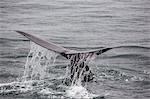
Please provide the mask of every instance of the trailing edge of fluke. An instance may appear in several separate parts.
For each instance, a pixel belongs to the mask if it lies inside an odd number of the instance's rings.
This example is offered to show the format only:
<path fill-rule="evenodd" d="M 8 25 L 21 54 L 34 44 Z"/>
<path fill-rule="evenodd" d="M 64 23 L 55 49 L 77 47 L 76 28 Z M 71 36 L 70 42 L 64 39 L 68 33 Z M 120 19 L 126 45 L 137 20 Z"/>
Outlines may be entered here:
<path fill-rule="evenodd" d="M 15 31 L 18 33 L 25 36 L 27 38 L 33 42 L 49 50 L 53 51 L 62 55 L 63 56 L 75 54 L 82 53 L 96 53 L 94 54 L 99 55 L 111 49 L 115 48 L 116 47 L 108 48 L 102 48 L 93 50 L 83 51 L 79 51 L 71 50 L 55 44 L 54 43 L 45 41 L 37 37 L 30 34 L 31 33 L 27 33 L 20 31 Z"/>

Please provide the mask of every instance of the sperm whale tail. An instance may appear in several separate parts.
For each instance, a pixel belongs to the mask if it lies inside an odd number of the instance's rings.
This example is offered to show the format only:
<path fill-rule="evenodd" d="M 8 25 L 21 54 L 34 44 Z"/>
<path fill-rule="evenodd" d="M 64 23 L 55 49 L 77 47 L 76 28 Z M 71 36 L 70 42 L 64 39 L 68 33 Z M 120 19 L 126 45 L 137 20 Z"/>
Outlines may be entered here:
<path fill-rule="evenodd" d="M 99 55 L 113 48 L 104 48 L 92 50 L 86 51 L 77 51 L 68 49 L 64 47 L 62 47 L 51 42 L 48 42 L 41 39 L 30 34 L 31 33 L 27 33 L 20 31 L 15 31 L 21 34 L 22 35 L 23 35 L 30 40 L 39 45 L 47 49 L 55 52 L 58 53 L 67 58 L 66 56 L 69 55 L 77 54 L 80 53 L 80 54 L 85 53 L 96 53 L 94 54 Z"/>
<path fill-rule="evenodd" d="M 72 84 L 78 83 L 76 82 L 79 81 L 79 78 L 81 79 L 80 81 L 87 82 L 92 80 L 93 79 L 93 75 L 94 75 L 91 71 L 88 65 L 87 64 L 90 59 L 93 55 L 99 55 L 103 53 L 108 51 L 109 50 L 114 48 L 104 48 L 92 50 L 86 51 L 81 51 L 71 50 L 61 46 L 55 44 L 50 42 L 45 41 L 39 38 L 34 36 L 29 33 L 27 33 L 20 31 L 15 31 L 17 32 L 24 36 L 33 42 L 47 49 L 55 52 L 60 54 L 64 57 L 70 60 L 70 67 L 69 65 L 70 71 L 70 80 Z"/>

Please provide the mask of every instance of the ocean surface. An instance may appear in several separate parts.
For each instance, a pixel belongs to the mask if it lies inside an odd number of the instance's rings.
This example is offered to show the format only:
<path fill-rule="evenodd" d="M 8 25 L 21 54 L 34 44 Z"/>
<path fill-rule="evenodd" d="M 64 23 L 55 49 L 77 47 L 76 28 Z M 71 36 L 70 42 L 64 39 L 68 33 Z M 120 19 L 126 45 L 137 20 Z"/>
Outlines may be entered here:
<path fill-rule="evenodd" d="M 90 64 L 90 67 L 93 71 L 96 77 L 97 81 L 96 83 L 89 83 L 86 89 L 92 93 L 101 96 L 97 99 L 150 99 L 150 0 L 0 0 L 0 85 L 3 83 L 8 83 L 16 81 L 18 78 L 23 76 L 24 68 L 27 56 L 29 52 L 30 48 L 30 44 L 28 39 L 21 35 L 15 32 L 15 30 L 20 30 L 26 32 L 28 32 L 49 42 L 52 42 L 65 47 L 76 50 L 85 49 L 94 49 L 98 47 L 104 47 L 125 46 L 119 48 L 113 49 L 96 57 Z M 34 90 L 34 94 L 30 94 L 31 92 L 26 93 L 22 95 L 12 93 L 0 94 L 0 99 L 27 99 L 25 98 L 38 99 L 44 97 L 43 99 L 47 99 L 52 98 L 52 96 L 48 97 L 42 94 L 35 94 L 37 90 Z M 53 74 L 59 78 L 65 71 L 64 67 L 67 65 L 67 59 L 62 58 L 57 68 L 52 68 Z M 55 83 L 54 85 L 60 80 L 56 78 L 49 81 L 51 83 Z M 62 90 L 56 87 L 57 86 L 51 86 L 56 92 Z M 59 94 L 59 97 L 67 98 L 64 94 Z"/>

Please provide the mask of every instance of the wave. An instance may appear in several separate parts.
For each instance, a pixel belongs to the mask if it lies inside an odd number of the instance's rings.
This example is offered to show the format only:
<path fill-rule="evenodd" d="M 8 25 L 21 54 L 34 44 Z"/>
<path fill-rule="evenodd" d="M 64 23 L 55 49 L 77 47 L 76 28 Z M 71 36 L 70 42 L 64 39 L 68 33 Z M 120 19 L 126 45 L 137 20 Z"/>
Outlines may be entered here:
<path fill-rule="evenodd" d="M 131 48 L 142 49 L 146 49 L 150 50 L 150 47 L 144 46 L 140 46 L 132 45 L 129 45 L 125 46 L 121 46 L 111 47 L 114 48 Z"/>
<path fill-rule="evenodd" d="M 146 49 L 150 50 L 150 47 L 145 46 L 141 46 L 131 45 L 123 45 L 125 46 L 120 46 L 108 47 L 111 48 L 115 49 L 122 48 L 127 48 L 134 49 L 132 48 L 137 49 Z M 77 47 L 74 46 L 70 47 L 64 47 L 66 48 L 78 50 L 92 49 L 98 49 L 107 48 L 103 46 L 104 47 L 100 46 L 102 47 L 99 46 L 95 47 L 96 46 L 92 47 Z"/>
<path fill-rule="evenodd" d="M 10 78 L 8 77 L 17 78 L 18 76 L 19 75 L 12 74 L 8 72 L 5 72 L 1 71 L 0 76 L 0 78 Z"/>
<path fill-rule="evenodd" d="M 21 41 L 30 41 L 27 39 L 16 39 L 4 38 L 0 38 L 0 43 L 2 43 L 10 41 L 16 42 Z"/>
<path fill-rule="evenodd" d="M 26 55 L 6 55 L 8 56 L 4 55 L 6 56 L 1 56 L 1 58 L 26 58 L 28 56 Z"/>
<path fill-rule="evenodd" d="M 108 58 L 137 58 L 135 59 L 139 58 L 146 59 L 150 59 L 150 57 L 138 54 L 123 54 L 119 55 L 111 56 Z"/>

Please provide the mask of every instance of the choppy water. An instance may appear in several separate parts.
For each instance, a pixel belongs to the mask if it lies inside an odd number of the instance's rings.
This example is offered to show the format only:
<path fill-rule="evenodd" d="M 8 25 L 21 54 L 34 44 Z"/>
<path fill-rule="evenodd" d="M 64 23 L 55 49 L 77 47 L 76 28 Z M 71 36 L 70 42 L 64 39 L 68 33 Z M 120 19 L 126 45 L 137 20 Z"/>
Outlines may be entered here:
<path fill-rule="evenodd" d="M 97 83 L 91 83 L 87 86 L 88 91 L 92 93 L 100 95 L 103 99 L 150 99 L 150 85 L 150 42 L 150 0 L 107 0 L 56 0 L 23 0 L 25 1 L 17 0 L 1 0 L 0 3 L 0 83 L 6 83 L 16 81 L 16 78 L 21 77 L 23 74 L 26 57 L 29 51 L 29 40 L 13 31 L 16 30 L 20 30 L 33 33 L 33 35 L 36 35 L 44 39 L 69 48 L 78 50 L 82 48 L 91 49 L 98 47 L 121 46 L 119 45 L 127 46 L 111 50 L 98 57 L 90 63 L 90 66 L 94 72 L 97 78 Z M 58 65 L 54 68 L 52 68 L 53 76 L 51 77 L 59 77 L 57 78 L 49 80 L 49 84 L 48 86 L 57 92 L 64 89 L 59 88 L 58 83 L 60 83 L 59 78 L 65 71 L 65 67 L 67 64 L 67 60 L 61 58 Z M 19 95 L 15 93 L 5 95 L 1 94 L 0 98 L 5 99 L 12 98 L 16 99 L 17 98 L 25 98 L 42 97 L 35 92 L 39 89 L 36 87 L 34 91 L 26 93 Z M 66 95 L 56 93 L 59 96 L 64 96 Z"/>

